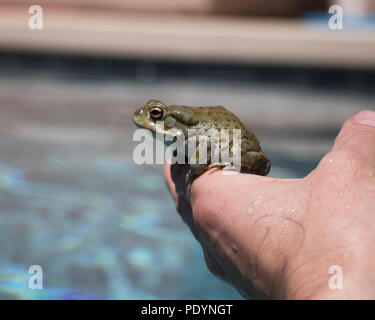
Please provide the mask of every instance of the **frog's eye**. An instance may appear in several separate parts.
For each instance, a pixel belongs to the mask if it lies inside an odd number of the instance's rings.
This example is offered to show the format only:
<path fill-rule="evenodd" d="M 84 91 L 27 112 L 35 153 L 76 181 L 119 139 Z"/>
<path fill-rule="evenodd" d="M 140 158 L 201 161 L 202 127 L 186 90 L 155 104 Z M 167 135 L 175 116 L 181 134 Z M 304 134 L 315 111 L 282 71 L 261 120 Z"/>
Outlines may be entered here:
<path fill-rule="evenodd" d="M 163 109 L 159 107 L 153 107 L 150 111 L 150 115 L 153 120 L 160 120 L 163 116 Z"/>

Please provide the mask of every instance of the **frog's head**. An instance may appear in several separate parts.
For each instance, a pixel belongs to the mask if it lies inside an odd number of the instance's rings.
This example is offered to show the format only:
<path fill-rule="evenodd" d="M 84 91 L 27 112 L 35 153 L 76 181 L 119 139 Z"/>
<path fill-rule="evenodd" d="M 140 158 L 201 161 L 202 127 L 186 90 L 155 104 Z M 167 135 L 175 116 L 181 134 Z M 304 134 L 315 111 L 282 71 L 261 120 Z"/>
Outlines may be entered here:
<path fill-rule="evenodd" d="M 144 106 L 136 110 L 133 117 L 133 121 L 138 127 L 148 129 L 154 134 L 163 134 L 170 137 L 174 137 L 182 134 L 186 134 L 186 129 L 198 123 L 200 121 L 191 114 L 188 107 L 176 106 L 168 106 L 159 100 L 149 100 Z"/>
<path fill-rule="evenodd" d="M 156 122 L 164 120 L 168 112 L 168 107 L 164 103 L 159 100 L 149 100 L 144 106 L 136 110 L 133 117 L 134 122 L 138 127 L 148 129 L 154 133 L 156 133 Z"/>

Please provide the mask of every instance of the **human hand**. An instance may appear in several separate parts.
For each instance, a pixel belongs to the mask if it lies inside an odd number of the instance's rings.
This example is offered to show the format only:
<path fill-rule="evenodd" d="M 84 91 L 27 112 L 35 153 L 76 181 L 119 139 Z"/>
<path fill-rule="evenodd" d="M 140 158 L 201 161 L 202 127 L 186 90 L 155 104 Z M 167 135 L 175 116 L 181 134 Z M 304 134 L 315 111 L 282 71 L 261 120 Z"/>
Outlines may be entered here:
<path fill-rule="evenodd" d="M 184 183 L 184 166 L 176 164 L 172 166 L 165 164 L 165 179 L 180 215 L 202 246 L 206 262 L 211 272 L 236 287 L 247 298 L 304 299 L 358 299 L 375 298 L 375 193 L 375 111 L 362 111 L 344 124 L 331 151 L 320 162 L 315 170 L 303 179 L 279 179 L 248 174 L 224 175 L 222 170 L 212 169 L 199 176 L 191 185 L 189 203 L 175 192 L 175 186 Z M 327 272 L 332 265 L 341 266 L 343 273 L 343 288 L 339 290 L 329 290 L 328 282 L 331 275 Z"/>

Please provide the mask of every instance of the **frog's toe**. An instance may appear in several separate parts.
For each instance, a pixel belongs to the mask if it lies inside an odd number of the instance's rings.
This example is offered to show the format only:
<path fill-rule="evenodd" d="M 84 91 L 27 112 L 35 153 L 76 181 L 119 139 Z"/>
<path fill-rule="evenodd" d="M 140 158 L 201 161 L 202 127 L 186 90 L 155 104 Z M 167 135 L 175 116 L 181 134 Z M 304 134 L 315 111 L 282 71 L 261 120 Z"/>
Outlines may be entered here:
<path fill-rule="evenodd" d="M 190 165 L 190 168 L 185 177 L 185 181 L 186 185 L 191 184 L 193 180 L 204 172 L 208 170 L 210 167 L 206 165 Z"/>

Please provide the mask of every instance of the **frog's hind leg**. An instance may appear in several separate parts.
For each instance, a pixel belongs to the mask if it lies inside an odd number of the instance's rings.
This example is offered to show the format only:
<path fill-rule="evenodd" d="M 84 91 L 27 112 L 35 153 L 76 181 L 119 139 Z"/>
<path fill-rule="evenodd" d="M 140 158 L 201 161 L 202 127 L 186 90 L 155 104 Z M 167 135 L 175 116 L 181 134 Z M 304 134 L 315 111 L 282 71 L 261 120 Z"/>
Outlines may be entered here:
<path fill-rule="evenodd" d="M 249 173 L 253 174 L 262 175 L 267 175 L 270 170 L 271 164 L 270 160 L 267 157 L 263 152 L 250 151 L 243 153 L 241 156 L 241 172 Z"/>

